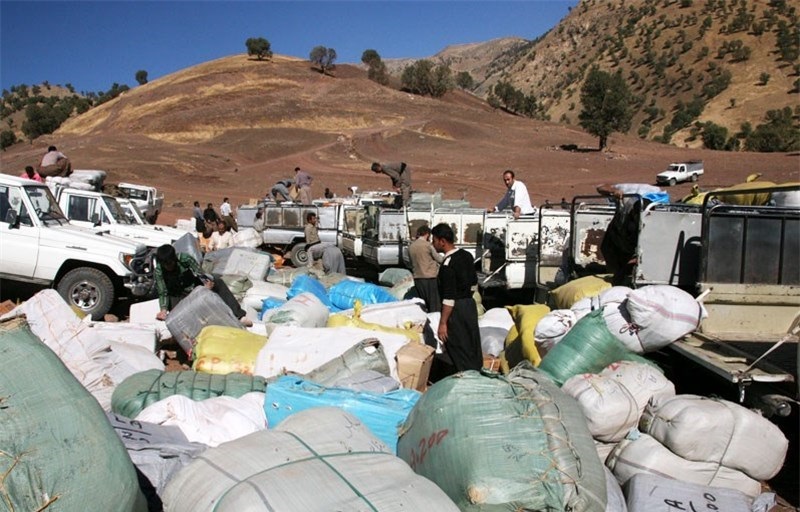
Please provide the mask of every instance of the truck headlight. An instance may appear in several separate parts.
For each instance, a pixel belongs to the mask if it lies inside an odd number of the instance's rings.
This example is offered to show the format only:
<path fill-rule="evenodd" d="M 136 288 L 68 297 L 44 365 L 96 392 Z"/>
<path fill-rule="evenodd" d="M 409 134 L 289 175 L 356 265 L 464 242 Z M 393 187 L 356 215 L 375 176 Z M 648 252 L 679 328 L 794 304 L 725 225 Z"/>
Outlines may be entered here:
<path fill-rule="evenodd" d="M 134 254 L 124 253 L 120 253 L 119 258 L 123 265 L 130 270 L 132 270 L 131 262 L 132 262 L 134 258 Z"/>

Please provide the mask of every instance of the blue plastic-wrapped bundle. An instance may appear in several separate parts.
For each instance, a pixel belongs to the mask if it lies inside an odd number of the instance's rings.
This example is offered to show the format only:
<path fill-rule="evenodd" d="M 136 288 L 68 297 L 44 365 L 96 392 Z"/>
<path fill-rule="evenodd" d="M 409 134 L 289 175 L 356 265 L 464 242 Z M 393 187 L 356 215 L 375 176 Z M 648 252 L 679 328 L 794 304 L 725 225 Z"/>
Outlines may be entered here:
<path fill-rule="evenodd" d="M 371 432 L 396 453 L 397 441 L 401 427 L 421 395 L 416 390 L 402 389 L 383 394 L 356 391 L 340 388 L 330 388 L 293 376 L 284 376 L 266 386 L 265 411 L 269 428 L 273 428 L 286 418 L 298 412 L 316 407 L 331 406 L 337 407 L 351 413 L 367 426 Z"/>
<path fill-rule="evenodd" d="M 281 306 L 287 302 L 287 300 L 274 297 L 266 297 L 262 302 L 262 307 L 258 315 L 258 320 L 263 320 L 264 314 L 270 310 L 274 309 Z"/>
<path fill-rule="evenodd" d="M 342 310 L 352 309 L 355 305 L 356 300 L 360 301 L 362 305 L 376 304 L 381 303 L 395 302 L 398 300 L 384 289 L 374 284 L 349 280 L 343 280 L 330 288 L 328 295 L 334 306 Z"/>
<path fill-rule="evenodd" d="M 299 275 L 294 280 L 291 286 L 287 292 L 287 299 L 290 299 L 305 292 L 309 292 L 315 295 L 329 309 L 336 309 L 332 303 L 325 286 L 318 280 L 311 276 L 307 275 Z"/>

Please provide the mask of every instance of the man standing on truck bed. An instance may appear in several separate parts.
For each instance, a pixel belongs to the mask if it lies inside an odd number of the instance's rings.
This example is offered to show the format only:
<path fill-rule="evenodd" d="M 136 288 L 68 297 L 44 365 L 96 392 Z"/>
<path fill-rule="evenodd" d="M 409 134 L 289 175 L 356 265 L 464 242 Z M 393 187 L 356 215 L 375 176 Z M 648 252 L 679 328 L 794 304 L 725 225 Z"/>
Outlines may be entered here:
<path fill-rule="evenodd" d="M 477 282 L 477 278 L 472 255 L 465 250 L 456 248 L 454 244 L 455 238 L 453 230 L 449 225 L 442 223 L 432 228 L 433 245 L 436 250 L 445 254 L 438 275 L 439 294 L 442 299 L 442 309 L 437 334 L 457 371 L 480 370 L 483 365 L 483 360 L 478 321 L 477 308 L 473 295 Z"/>
<path fill-rule="evenodd" d="M 285 180 L 280 180 L 274 184 L 270 191 L 270 192 L 278 206 L 283 201 L 291 201 L 290 188 L 294 186 L 294 180 L 290 179 L 283 179 Z"/>
<path fill-rule="evenodd" d="M 396 204 L 397 207 L 408 206 L 410 200 L 411 188 L 411 170 L 405 162 L 393 163 L 388 163 L 382 164 L 374 161 L 371 166 L 371 170 L 376 173 L 382 173 L 390 177 L 393 187 L 401 192 L 402 198 L 402 204 Z"/>
<path fill-rule="evenodd" d="M 68 177 L 72 172 L 72 168 L 70 160 L 54 146 L 49 146 L 48 150 L 43 156 L 38 167 L 38 172 L 41 177 L 53 177 L 57 176 Z"/>
<path fill-rule="evenodd" d="M 523 182 L 516 180 L 514 171 L 510 170 L 503 171 L 503 180 L 508 190 L 495 207 L 487 209 L 487 212 L 496 212 L 501 211 L 507 208 L 512 208 L 514 213 L 514 218 L 517 219 L 522 215 L 529 215 L 535 212 L 530 200 L 529 194 L 526 186 Z"/>
<path fill-rule="evenodd" d="M 409 247 L 409 256 L 412 264 L 414 283 L 417 294 L 425 303 L 428 313 L 441 312 L 441 300 L 439 296 L 437 278 L 439 270 L 439 266 L 443 259 L 430 242 L 431 228 L 425 224 L 417 228 L 417 238 Z"/>
<path fill-rule="evenodd" d="M 311 196 L 311 187 L 313 179 L 307 172 L 303 171 L 300 167 L 295 167 L 295 182 L 298 192 L 298 202 L 303 205 L 312 205 Z"/>

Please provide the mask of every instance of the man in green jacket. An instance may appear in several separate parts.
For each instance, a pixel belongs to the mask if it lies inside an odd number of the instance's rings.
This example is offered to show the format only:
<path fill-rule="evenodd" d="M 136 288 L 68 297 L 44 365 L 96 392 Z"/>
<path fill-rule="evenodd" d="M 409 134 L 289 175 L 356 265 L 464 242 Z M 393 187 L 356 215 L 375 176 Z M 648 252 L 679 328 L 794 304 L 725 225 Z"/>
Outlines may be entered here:
<path fill-rule="evenodd" d="M 231 310 L 244 326 L 251 326 L 253 322 L 245 317 L 245 313 L 225 283 L 220 279 L 216 279 L 204 273 L 195 259 L 191 255 L 176 252 L 173 246 L 166 244 L 157 248 L 155 256 L 158 264 L 155 270 L 155 278 L 158 294 L 160 310 L 156 316 L 157 320 L 165 320 L 169 312 L 197 286 L 203 286 L 216 293 Z"/>

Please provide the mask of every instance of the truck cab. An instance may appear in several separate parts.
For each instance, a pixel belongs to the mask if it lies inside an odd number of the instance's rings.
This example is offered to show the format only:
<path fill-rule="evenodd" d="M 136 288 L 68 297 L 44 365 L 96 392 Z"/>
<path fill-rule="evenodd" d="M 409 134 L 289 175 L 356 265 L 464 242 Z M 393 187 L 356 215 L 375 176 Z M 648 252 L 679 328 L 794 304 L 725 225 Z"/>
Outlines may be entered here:
<path fill-rule="evenodd" d="M 147 222 L 153 224 L 156 222 L 158 216 L 163 209 L 164 195 L 159 193 L 155 187 L 126 183 L 119 183 L 117 187 L 118 193 L 123 197 L 129 199 L 135 203 L 144 214 Z"/>
<path fill-rule="evenodd" d="M 656 180 L 658 185 L 666 185 L 673 186 L 681 182 L 690 181 L 694 182 L 698 180 L 700 176 L 704 173 L 703 161 L 687 161 L 687 162 L 670 163 L 667 169 L 657 175 Z"/>
<path fill-rule="evenodd" d="M 11 280 L 27 282 L 54 287 L 66 301 L 96 319 L 101 319 L 119 297 L 126 295 L 144 296 L 152 289 L 152 275 L 146 261 L 146 248 L 141 244 L 104 233 L 97 233 L 69 223 L 48 187 L 41 183 L 6 175 L 0 175 L 0 277 Z"/>
<path fill-rule="evenodd" d="M 106 231 L 115 236 L 126 238 L 153 248 L 166 244 L 172 244 L 185 233 L 179 234 L 142 226 L 130 220 L 114 197 L 100 192 L 70 188 L 57 187 L 56 194 L 59 205 L 71 223 L 97 231 Z"/>

